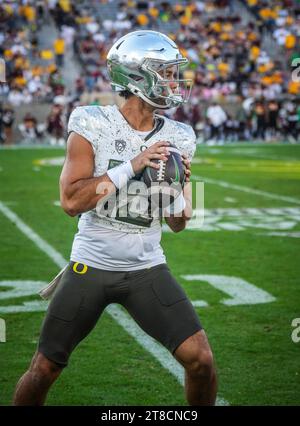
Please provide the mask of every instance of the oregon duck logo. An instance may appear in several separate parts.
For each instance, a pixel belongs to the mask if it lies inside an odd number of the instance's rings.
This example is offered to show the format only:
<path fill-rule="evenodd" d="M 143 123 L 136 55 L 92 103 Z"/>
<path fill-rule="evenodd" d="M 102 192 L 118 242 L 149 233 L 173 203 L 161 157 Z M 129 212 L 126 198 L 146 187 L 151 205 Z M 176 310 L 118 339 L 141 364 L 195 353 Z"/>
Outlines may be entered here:
<path fill-rule="evenodd" d="M 115 145 L 116 151 L 119 153 L 117 154 L 121 154 L 124 150 L 126 146 L 126 142 L 123 140 L 118 140 L 120 139 L 116 140 L 115 141 Z"/>
<path fill-rule="evenodd" d="M 88 269 L 87 265 L 77 262 L 75 263 L 74 263 L 73 267 L 73 271 L 78 274 L 84 274 L 86 273 Z"/>

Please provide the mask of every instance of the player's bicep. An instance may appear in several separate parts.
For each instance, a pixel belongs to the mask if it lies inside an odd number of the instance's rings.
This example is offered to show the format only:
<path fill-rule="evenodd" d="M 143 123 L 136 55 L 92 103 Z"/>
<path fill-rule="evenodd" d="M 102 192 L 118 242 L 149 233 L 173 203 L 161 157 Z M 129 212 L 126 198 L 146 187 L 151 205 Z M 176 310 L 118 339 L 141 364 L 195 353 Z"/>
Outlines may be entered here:
<path fill-rule="evenodd" d="M 90 143 L 84 138 L 75 132 L 71 132 L 68 138 L 67 145 L 67 150 L 65 162 L 62 171 L 61 175 L 60 180 L 61 187 L 66 189 L 68 185 L 76 182 L 81 179 L 84 179 L 93 177 L 94 167 L 94 154 L 93 149 Z"/>

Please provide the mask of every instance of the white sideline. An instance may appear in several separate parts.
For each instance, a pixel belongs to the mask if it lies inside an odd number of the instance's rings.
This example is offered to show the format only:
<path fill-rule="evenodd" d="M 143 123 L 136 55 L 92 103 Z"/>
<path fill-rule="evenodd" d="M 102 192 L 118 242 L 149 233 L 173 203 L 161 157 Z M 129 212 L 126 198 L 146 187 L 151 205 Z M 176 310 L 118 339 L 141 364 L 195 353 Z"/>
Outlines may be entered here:
<path fill-rule="evenodd" d="M 245 186 L 243 186 L 231 183 L 224 181 L 197 175 L 192 175 L 192 179 L 196 180 L 197 181 L 204 181 L 204 183 L 207 183 L 217 185 L 223 187 L 245 192 L 278 200 L 280 200 L 295 204 L 299 204 L 300 206 L 300 199 L 295 198 L 281 195 L 260 190 Z"/>
<path fill-rule="evenodd" d="M 106 311 L 114 320 L 145 349 L 152 354 L 161 365 L 168 371 L 183 385 L 184 381 L 184 371 L 181 366 L 164 347 L 159 344 L 153 339 L 142 331 L 142 329 L 117 305 L 114 304 L 107 307 Z M 18 229 L 42 251 L 60 268 L 64 267 L 67 262 L 60 253 L 43 239 L 31 228 L 27 225 L 11 210 L 2 202 L 0 200 L 0 211 L 12 222 L 16 225 Z M 222 398 L 217 398 L 217 405 L 230 405 L 227 401 Z"/>

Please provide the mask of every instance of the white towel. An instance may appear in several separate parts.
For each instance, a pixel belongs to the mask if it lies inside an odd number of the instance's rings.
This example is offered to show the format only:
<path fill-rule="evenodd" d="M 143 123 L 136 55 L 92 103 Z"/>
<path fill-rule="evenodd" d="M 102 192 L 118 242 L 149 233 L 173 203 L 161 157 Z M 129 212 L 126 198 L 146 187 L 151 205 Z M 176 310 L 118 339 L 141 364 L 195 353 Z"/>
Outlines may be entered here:
<path fill-rule="evenodd" d="M 51 299 L 52 296 L 56 288 L 59 283 L 64 272 L 68 266 L 68 263 L 53 279 L 48 285 L 38 292 L 39 295 L 44 299 Z"/>

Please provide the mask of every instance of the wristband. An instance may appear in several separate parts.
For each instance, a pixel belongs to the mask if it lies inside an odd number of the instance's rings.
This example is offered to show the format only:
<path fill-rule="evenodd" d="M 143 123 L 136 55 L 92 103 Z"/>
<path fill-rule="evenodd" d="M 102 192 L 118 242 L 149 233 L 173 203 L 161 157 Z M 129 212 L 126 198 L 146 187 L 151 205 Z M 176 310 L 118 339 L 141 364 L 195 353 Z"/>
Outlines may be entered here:
<path fill-rule="evenodd" d="M 135 174 L 133 170 L 132 165 L 130 160 L 128 160 L 128 161 L 122 164 L 107 170 L 107 174 L 111 180 L 118 189 L 123 186 L 126 185 L 129 180 L 135 176 Z"/>

